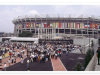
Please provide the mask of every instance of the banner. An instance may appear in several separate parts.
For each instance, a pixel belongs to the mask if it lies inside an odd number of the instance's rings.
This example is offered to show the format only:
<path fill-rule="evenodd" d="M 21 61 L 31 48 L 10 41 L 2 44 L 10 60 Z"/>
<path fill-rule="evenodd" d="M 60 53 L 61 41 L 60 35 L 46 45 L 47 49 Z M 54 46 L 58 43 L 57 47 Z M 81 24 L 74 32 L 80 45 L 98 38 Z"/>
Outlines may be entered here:
<path fill-rule="evenodd" d="M 34 28 L 36 28 L 36 23 L 34 23 Z"/>
<path fill-rule="evenodd" d="M 39 23 L 36 23 L 36 28 L 39 28 Z"/>
<path fill-rule="evenodd" d="M 70 23 L 68 23 L 68 28 L 70 28 Z"/>
<path fill-rule="evenodd" d="M 74 28 L 74 23 L 72 23 L 72 28 Z"/>
<path fill-rule="evenodd" d="M 31 24 L 30 27 L 31 28 L 33 28 L 33 23 L 29 23 Z"/>
<path fill-rule="evenodd" d="M 24 28 L 26 28 L 26 23 L 24 23 Z"/>
<path fill-rule="evenodd" d="M 53 28 L 55 28 L 55 23 L 53 23 Z"/>
<path fill-rule="evenodd" d="M 90 27 L 92 30 L 92 23 L 90 23 Z"/>
<path fill-rule="evenodd" d="M 46 29 L 47 23 L 42 23 L 44 24 L 44 29 L 45 27 Z"/>
<path fill-rule="evenodd" d="M 29 27 L 29 23 L 26 23 L 26 28 L 28 28 Z"/>
<path fill-rule="evenodd" d="M 84 22 L 84 27 L 87 28 L 88 27 L 86 22 L 85 24 Z"/>
<path fill-rule="evenodd" d="M 60 27 L 59 26 L 59 23 L 57 21 L 56 23 L 56 28 Z"/>
<path fill-rule="evenodd" d="M 95 24 L 93 24 L 93 29 L 95 29 Z"/>
<path fill-rule="evenodd" d="M 30 22 L 28 28 L 32 27 L 31 26 L 31 23 Z"/>
<path fill-rule="evenodd" d="M 74 24 L 74 29 L 75 27 L 75 22 Z"/>
<path fill-rule="evenodd" d="M 42 28 L 44 28 L 44 24 L 42 22 Z"/>
<path fill-rule="evenodd" d="M 22 28 L 24 28 L 24 23 L 22 23 Z"/>
<path fill-rule="evenodd" d="M 61 23 L 59 23 L 59 28 L 61 28 Z"/>
<path fill-rule="evenodd" d="M 20 25 L 19 23 L 19 27 L 20 29 Z"/>
<path fill-rule="evenodd" d="M 47 28 L 50 28 L 50 22 L 47 22 Z"/>
<path fill-rule="evenodd" d="M 41 27 L 41 23 L 39 23 L 39 29 Z"/>
<path fill-rule="evenodd" d="M 95 29 L 97 29 L 97 24 L 95 24 Z"/>
<path fill-rule="evenodd" d="M 53 26 L 52 22 L 51 24 L 50 22 L 50 28 L 54 27 Z"/>

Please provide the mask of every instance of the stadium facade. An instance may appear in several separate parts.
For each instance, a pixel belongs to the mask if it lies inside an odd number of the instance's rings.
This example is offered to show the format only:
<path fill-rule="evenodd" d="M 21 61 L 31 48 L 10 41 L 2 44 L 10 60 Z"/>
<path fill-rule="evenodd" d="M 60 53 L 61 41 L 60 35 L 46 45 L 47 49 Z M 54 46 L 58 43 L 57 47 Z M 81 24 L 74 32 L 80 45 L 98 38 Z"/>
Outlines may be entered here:
<path fill-rule="evenodd" d="M 74 37 L 85 37 L 83 36 L 90 37 L 95 37 L 99 35 L 100 27 L 100 17 L 98 16 L 90 15 L 92 16 L 82 15 L 77 16 L 79 15 L 33 15 L 31 16 L 23 16 L 25 17 L 20 16 L 16 18 L 12 21 L 14 25 L 14 35 L 18 36 L 19 33 L 22 33 L 22 31 L 28 31 L 33 33 L 33 37 L 38 37 L 39 35 L 39 38 L 46 39 L 46 38 L 50 39 L 54 39 L 54 37 L 59 37 L 57 38 L 63 37 L 61 38 Z"/>

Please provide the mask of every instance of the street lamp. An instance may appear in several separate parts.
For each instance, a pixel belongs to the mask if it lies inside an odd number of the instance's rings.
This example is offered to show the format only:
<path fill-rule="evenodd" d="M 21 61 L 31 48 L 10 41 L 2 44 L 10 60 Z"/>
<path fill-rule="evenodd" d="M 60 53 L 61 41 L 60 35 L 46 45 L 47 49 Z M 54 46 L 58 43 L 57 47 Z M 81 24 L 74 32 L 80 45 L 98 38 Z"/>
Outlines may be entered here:
<path fill-rule="evenodd" d="M 89 35 L 89 50 L 90 48 L 90 27 L 88 27 L 89 29 L 89 33 L 88 31 Z M 89 24 L 89 21 L 86 22 Z"/>

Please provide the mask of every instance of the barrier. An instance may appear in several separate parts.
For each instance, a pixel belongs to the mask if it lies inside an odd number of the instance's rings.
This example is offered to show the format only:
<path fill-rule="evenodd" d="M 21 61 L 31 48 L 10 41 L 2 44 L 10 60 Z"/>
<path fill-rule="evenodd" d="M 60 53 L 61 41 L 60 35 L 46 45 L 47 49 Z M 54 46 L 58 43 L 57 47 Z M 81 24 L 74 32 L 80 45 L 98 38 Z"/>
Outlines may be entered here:
<path fill-rule="evenodd" d="M 97 61 L 96 53 L 92 58 L 88 65 L 87 66 L 85 70 L 86 71 L 93 71 L 96 63 Z"/>

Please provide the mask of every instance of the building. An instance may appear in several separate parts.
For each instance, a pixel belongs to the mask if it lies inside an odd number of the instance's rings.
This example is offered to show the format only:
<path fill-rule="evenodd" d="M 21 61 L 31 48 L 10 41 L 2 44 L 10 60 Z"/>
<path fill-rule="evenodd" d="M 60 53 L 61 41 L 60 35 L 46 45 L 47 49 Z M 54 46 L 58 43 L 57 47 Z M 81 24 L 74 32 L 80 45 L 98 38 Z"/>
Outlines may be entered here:
<path fill-rule="evenodd" d="M 77 16 L 79 15 L 33 15 L 31 16 L 23 16 L 25 17 L 20 16 L 16 18 L 12 21 L 14 25 L 14 35 L 18 36 L 19 33 L 22 33 L 22 31 L 28 31 L 33 33 L 33 37 L 38 37 L 42 39 L 54 39 L 56 37 L 61 37 L 63 39 L 77 37 L 100 37 L 98 36 L 100 32 L 100 17 L 98 16 L 90 15 L 92 16 L 82 15 Z"/>

